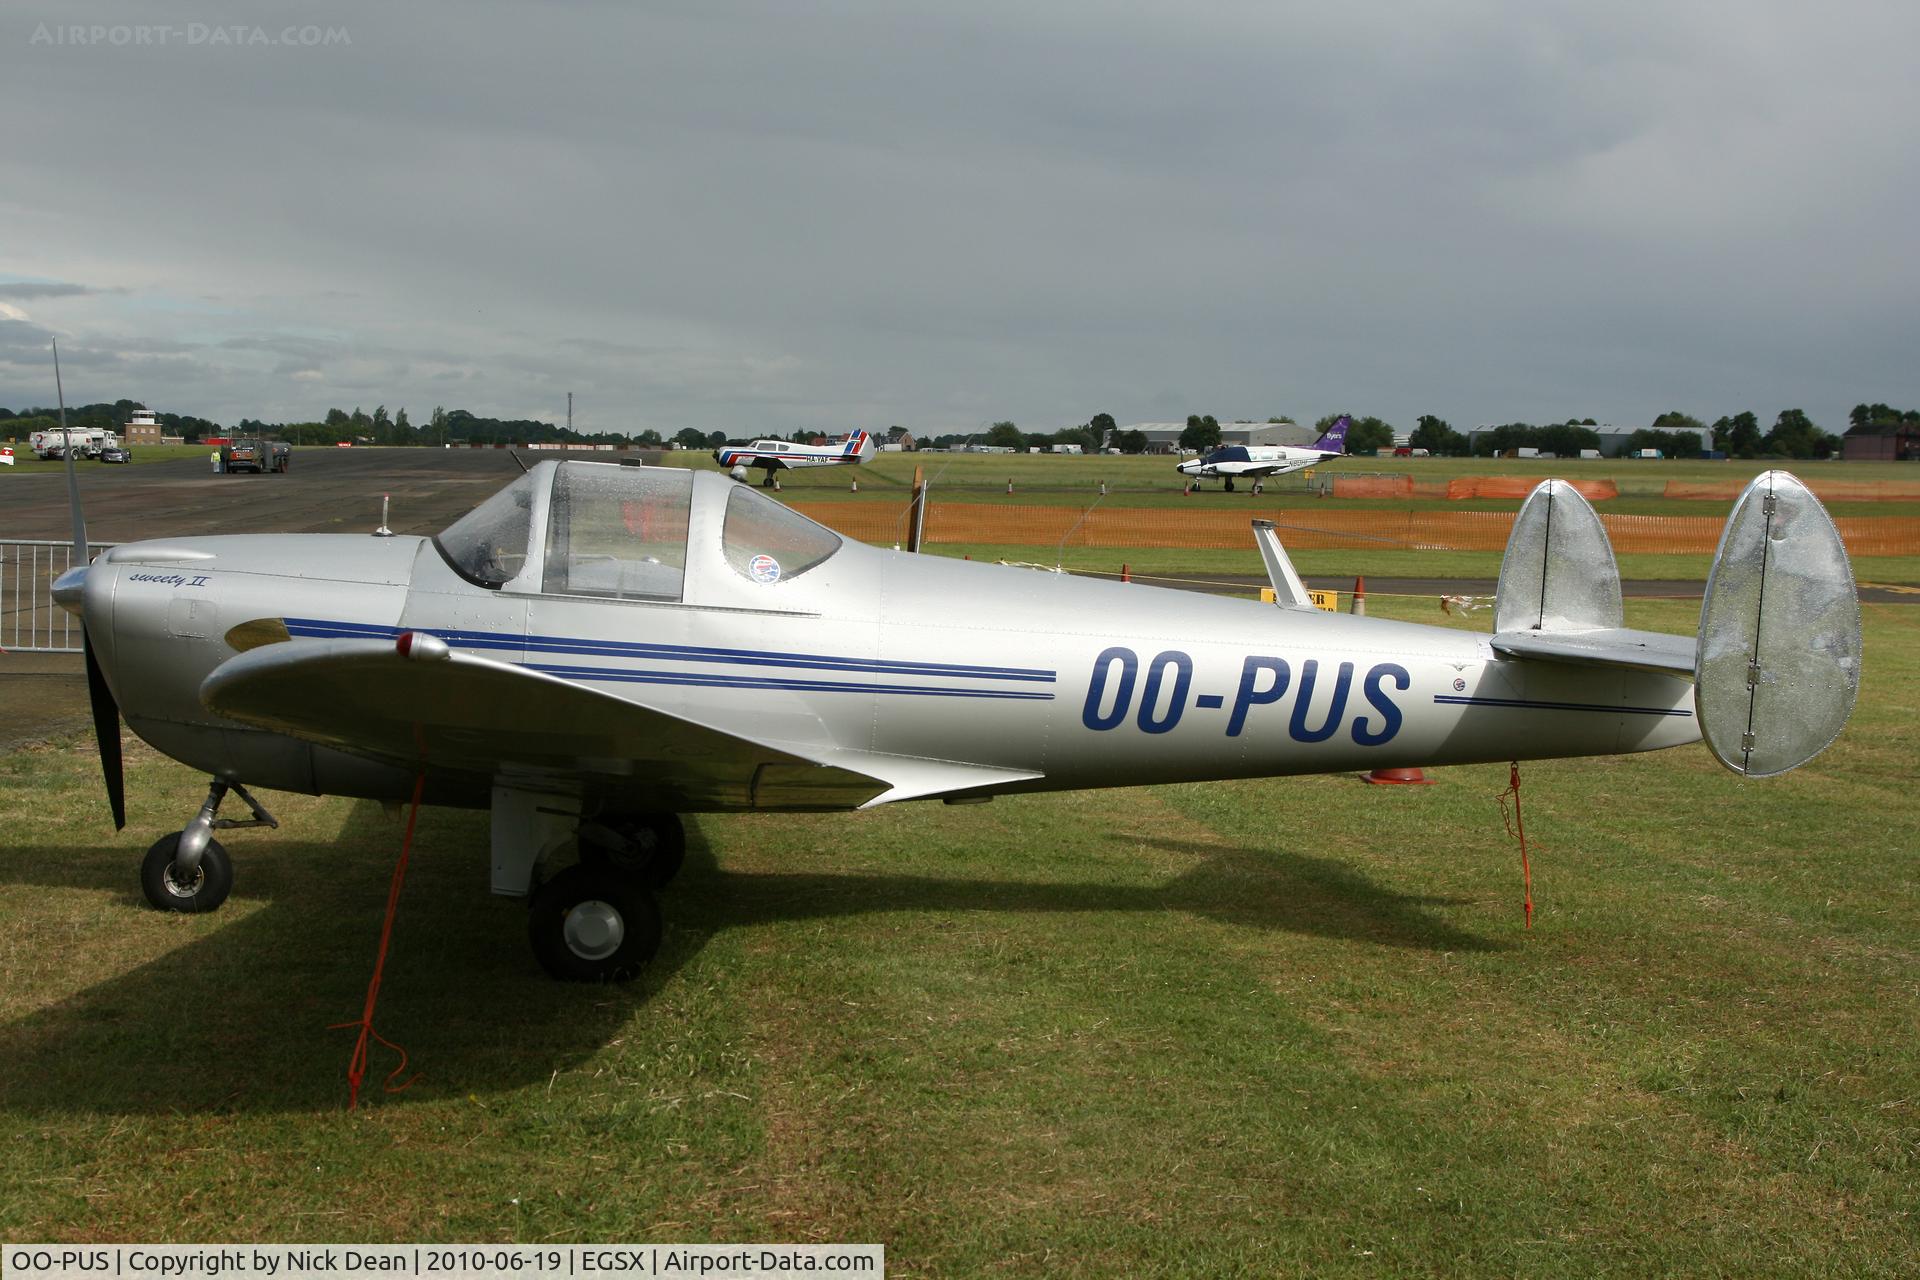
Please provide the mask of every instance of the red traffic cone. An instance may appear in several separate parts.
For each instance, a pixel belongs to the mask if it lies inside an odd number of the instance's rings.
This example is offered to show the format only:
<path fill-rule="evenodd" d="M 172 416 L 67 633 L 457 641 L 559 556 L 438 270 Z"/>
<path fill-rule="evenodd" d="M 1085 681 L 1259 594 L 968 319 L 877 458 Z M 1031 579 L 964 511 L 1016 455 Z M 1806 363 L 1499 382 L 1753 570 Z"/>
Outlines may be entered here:
<path fill-rule="evenodd" d="M 1123 562 L 1120 579 L 1123 583 L 1127 583 L 1131 582 L 1129 565 Z"/>
<path fill-rule="evenodd" d="M 1354 615 L 1366 616 L 1366 606 L 1364 576 L 1358 576 L 1353 590 L 1350 611 Z"/>
<path fill-rule="evenodd" d="M 1433 785 L 1433 780 L 1426 779 L 1419 768 L 1385 768 L 1373 770 L 1370 774 L 1362 776 L 1362 781 L 1373 785 Z"/>

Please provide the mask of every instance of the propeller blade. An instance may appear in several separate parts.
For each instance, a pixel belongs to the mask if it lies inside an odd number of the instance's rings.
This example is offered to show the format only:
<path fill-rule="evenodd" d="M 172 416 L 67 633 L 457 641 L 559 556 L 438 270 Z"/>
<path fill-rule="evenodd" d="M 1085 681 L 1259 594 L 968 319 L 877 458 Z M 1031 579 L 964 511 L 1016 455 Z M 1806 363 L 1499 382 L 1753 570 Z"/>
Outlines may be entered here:
<path fill-rule="evenodd" d="M 121 728 L 118 707 L 83 628 L 83 645 L 89 694 L 98 749 L 110 806 L 117 831 L 125 828 L 125 807 Z"/>

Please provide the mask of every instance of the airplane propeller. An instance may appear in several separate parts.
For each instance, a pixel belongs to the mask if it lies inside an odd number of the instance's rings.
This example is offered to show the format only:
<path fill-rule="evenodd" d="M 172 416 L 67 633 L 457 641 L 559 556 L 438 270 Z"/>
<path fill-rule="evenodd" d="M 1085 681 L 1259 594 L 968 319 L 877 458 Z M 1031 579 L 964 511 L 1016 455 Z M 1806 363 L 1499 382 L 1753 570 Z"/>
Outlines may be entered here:
<path fill-rule="evenodd" d="M 104 781 L 116 830 L 125 829 L 124 774 L 119 709 L 93 651 L 84 608 L 77 608 L 82 624 L 83 646 L 91 710 Z M 81 601 L 89 548 L 80 500 L 70 435 L 67 430 L 56 340 L 52 346 L 67 475 L 74 543 L 70 568 L 56 584 L 56 596 Z"/>

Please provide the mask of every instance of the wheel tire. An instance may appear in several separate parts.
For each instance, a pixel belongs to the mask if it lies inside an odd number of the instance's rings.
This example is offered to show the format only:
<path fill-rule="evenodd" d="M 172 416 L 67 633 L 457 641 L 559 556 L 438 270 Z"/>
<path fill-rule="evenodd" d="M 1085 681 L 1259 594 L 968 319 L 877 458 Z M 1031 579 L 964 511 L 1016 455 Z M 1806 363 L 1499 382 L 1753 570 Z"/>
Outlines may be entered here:
<path fill-rule="evenodd" d="M 172 869 L 183 832 L 176 832 L 163 837 L 150 847 L 143 861 L 141 872 L 142 891 L 147 901 L 155 909 L 177 913 L 202 913 L 214 911 L 225 901 L 232 888 L 233 876 L 231 859 L 222 845 L 213 839 L 208 842 L 197 871 L 197 878 L 190 884 L 174 879 Z"/>
<path fill-rule="evenodd" d="M 562 981 L 623 982 L 635 978 L 660 947 L 662 928 L 658 907 L 649 891 L 607 870 L 582 864 L 569 867 L 541 886 L 532 897 L 529 912 L 529 939 L 537 960 L 551 976 Z"/>
<path fill-rule="evenodd" d="M 679 873 L 685 862 L 686 840 L 684 825 L 675 813 L 662 813 L 615 819 L 605 824 L 628 843 L 630 848 L 618 851 L 581 841 L 582 863 L 604 869 L 646 890 L 657 891 L 667 886 Z"/>

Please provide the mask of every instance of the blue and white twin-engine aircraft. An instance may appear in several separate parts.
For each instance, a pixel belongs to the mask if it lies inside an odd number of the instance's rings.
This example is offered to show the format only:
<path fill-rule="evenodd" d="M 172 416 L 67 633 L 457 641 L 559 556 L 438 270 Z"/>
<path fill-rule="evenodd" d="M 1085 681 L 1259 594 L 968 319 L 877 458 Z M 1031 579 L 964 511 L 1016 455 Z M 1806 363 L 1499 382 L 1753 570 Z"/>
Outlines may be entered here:
<path fill-rule="evenodd" d="M 1257 480 L 1309 468 L 1344 454 L 1346 436 L 1351 423 L 1349 417 L 1341 416 L 1316 440 L 1305 446 L 1271 445 L 1267 446 L 1223 445 L 1200 457 L 1183 461 L 1177 465 L 1177 471 L 1192 479 L 1223 479 L 1225 491 L 1233 492 L 1236 477 Z"/>

